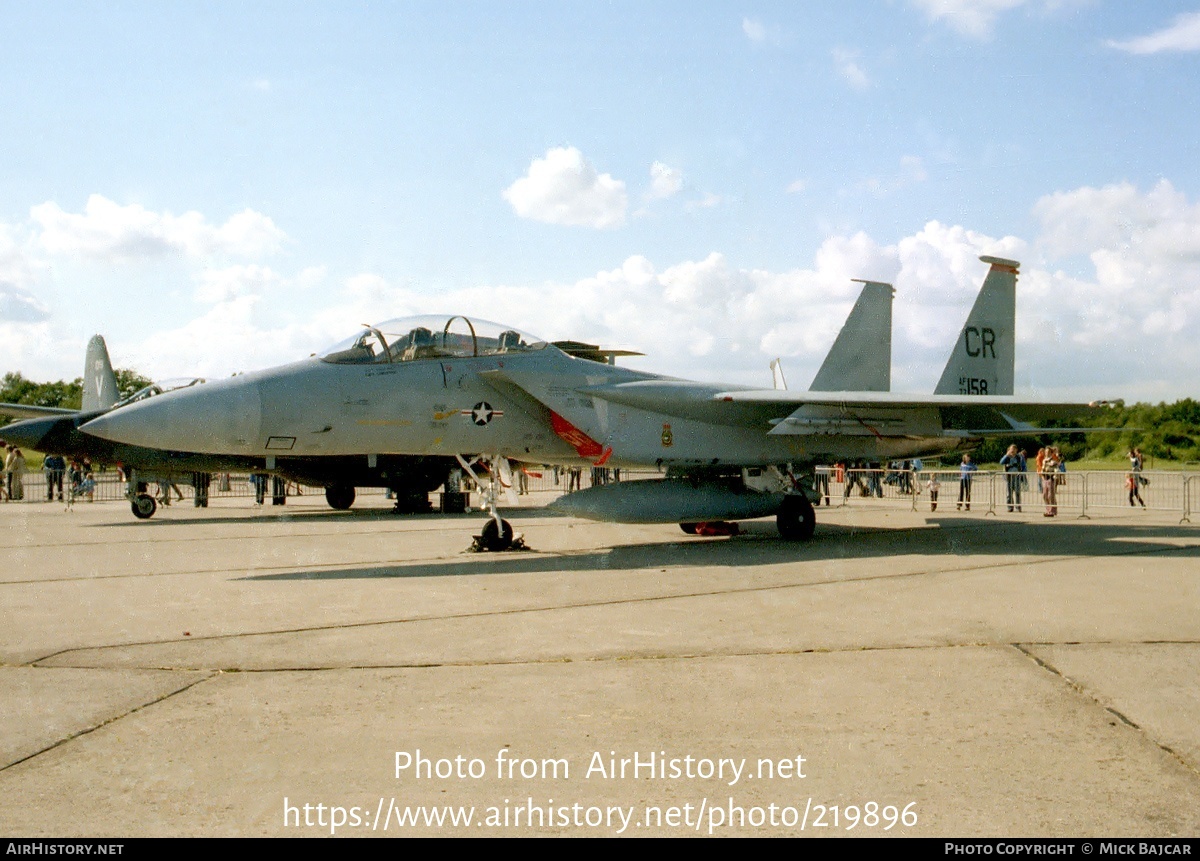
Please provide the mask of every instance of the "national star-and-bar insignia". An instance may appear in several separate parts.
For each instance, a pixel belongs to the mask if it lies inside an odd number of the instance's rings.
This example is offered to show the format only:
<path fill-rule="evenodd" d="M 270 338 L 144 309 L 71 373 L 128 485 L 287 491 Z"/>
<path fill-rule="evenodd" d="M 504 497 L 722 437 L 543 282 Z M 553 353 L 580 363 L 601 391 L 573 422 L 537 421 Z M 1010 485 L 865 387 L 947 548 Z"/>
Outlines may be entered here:
<path fill-rule="evenodd" d="M 503 410 L 494 410 L 488 402 L 482 401 L 475 405 L 472 409 L 460 411 L 462 415 L 470 416 L 474 424 L 481 426 L 487 425 L 493 418 L 503 416 Z"/>

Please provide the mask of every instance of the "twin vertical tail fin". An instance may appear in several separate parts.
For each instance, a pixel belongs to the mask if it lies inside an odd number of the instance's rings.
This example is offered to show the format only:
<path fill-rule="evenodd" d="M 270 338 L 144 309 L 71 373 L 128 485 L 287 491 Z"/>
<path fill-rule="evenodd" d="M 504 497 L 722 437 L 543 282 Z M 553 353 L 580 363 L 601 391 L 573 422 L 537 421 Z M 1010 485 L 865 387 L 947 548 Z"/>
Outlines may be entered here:
<path fill-rule="evenodd" d="M 119 393 L 115 376 L 103 336 L 95 335 L 89 341 L 86 352 L 83 379 L 82 412 L 91 412 L 110 409 L 119 400 Z"/>
<path fill-rule="evenodd" d="M 934 392 L 938 395 L 1012 395 L 1014 391 L 1015 336 L 1015 289 L 1020 264 L 1016 261 L 981 255 L 980 259 L 991 267 Z"/>
<path fill-rule="evenodd" d="M 811 385 L 810 391 L 866 391 L 885 392 L 890 390 L 892 339 L 892 309 L 894 290 L 890 284 L 854 279 L 864 284 L 860 295 Z"/>

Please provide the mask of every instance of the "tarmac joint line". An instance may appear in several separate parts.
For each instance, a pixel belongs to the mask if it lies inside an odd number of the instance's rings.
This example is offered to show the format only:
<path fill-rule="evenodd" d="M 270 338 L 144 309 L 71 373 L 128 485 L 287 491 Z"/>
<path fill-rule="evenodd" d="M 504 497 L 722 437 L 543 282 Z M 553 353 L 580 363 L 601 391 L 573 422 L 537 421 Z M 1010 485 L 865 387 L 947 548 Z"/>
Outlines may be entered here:
<path fill-rule="evenodd" d="M 1012 647 L 1042 668 L 1060 679 L 1073 690 L 1119 720 L 1128 727 L 1137 731 L 1141 736 L 1167 754 L 1186 769 L 1194 774 L 1200 775 L 1200 768 L 1169 746 L 1152 737 L 1137 723 L 1117 709 L 1101 702 L 1099 698 L 1083 686 L 1066 675 L 1054 665 L 1034 654 L 1024 645 L 1012 642 Z M 1074 644 L 1051 644 L 1040 643 L 1036 645 L 1076 645 Z"/>
<path fill-rule="evenodd" d="M 122 713 L 111 716 L 94 725 L 69 734 L 59 739 L 43 748 L 0 767 L 0 773 L 62 746 L 76 739 L 87 735 L 186 691 L 199 684 L 220 675 L 221 671 L 189 670 L 189 674 L 202 673 L 201 677 L 195 679 L 180 687 L 128 709 Z"/>

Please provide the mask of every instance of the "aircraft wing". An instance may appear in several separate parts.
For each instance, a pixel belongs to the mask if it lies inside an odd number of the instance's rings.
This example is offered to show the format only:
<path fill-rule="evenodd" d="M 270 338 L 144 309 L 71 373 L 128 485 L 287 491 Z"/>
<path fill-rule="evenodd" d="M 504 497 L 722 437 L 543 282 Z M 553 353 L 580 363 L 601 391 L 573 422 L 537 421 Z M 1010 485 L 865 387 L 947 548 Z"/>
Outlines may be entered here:
<path fill-rule="evenodd" d="M 966 432 L 1033 430 L 1028 421 L 1069 418 L 1085 414 L 1101 405 L 1096 403 L 1046 403 L 1010 396 L 896 394 L 885 392 L 824 392 L 765 389 L 724 390 L 710 384 L 655 380 L 585 387 L 580 392 L 612 402 L 667 414 L 725 425 L 740 425 L 765 420 L 776 434 L 844 432 L 869 425 L 881 431 L 907 424 L 910 414 L 939 412 L 943 426 Z"/>
<path fill-rule="evenodd" d="M 1038 418 L 1049 418 L 1074 415 L 1106 405 L 1103 401 L 1063 403 L 1040 402 L 1013 396 L 945 395 L 904 394 L 884 392 L 802 392 L 748 389 L 715 392 L 710 399 L 724 402 L 793 405 L 816 404 L 834 406 L 873 406 L 963 408 L 987 406 L 1015 414 L 1033 411 Z"/>
<path fill-rule="evenodd" d="M 1042 402 L 1011 396 L 890 394 L 881 392 L 797 393 L 788 399 L 773 390 L 716 392 L 712 399 L 721 403 L 768 405 L 775 407 L 780 416 L 771 420 L 773 434 L 826 433 L 844 428 L 838 426 L 856 424 L 872 432 L 883 431 L 890 426 L 903 427 L 911 415 L 935 410 L 940 414 L 943 427 L 971 435 L 1039 430 L 1029 422 L 1071 418 L 1092 412 L 1101 406 L 1099 402 L 1084 403 Z"/>
<path fill-rule="evenodd" d="M 21 404 L 0 403 L 0 415 L 18 419 L 39 418 L 61 416 L 72 416 L 78 414 L 79 410 L 63 408 Z"/>

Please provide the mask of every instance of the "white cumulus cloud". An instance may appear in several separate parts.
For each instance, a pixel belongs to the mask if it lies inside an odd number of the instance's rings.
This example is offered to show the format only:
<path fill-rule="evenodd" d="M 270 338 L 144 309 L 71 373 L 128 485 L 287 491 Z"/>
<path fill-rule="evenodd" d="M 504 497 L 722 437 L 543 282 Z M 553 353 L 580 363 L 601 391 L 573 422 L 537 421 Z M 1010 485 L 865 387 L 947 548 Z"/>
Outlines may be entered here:
<path fill-rule="evenodd" d="M 683 188 L 683 176 L 682 172 L 656 160 L 650 168 L 651 182 L 650 197 L 657 199 L 668 198 L 675 195 Z"/>
<path fill-rule="evenodd" d="M 838 73 L 853 89 L 864 90 L 870 87 L 871 82 L 869 77 L 858 61 L 858 52 L 837 48 L 832 53 Z"/>
<path fill-rule="evenodd" d="M 229 301 L 240 296 L 260 295 L 268 289 L 282 283 L 282 278 L 268 267 L 252 264 L 232 266 L 220 269 L 207 270 L 196 275 L 194 279 L 196 283 L 195 298 L 199 301 L 209 303 L 217 303 Z"/>
<path fill-rule="evenodd" d="M 1033 212 L 1042 224 L 1041 243 L 1053 253 L 1063 255 L 1119 250 L 1159 260 L 1200 260 L 1200 204 L 1192 203 L 1165 178 L 1145 193 L 1128 182 L 1100 187 L 1085 187 L 1044 196 L 1034 205 Z"/>
<path fill-rule="evenodd" d="M 0 223 L 0 320 L 27 323 L 47 320 L 51 311 L 35 291 L 46 267 L 32 260 L 18 241 L 15 229 Z"/>
<path fill-rule="evenodd" d="M 923 10 L 929 18 L 946 24 L 961 34 L 975 38 L 985 38 L 990 36 L 995 20 L 1000 14 L 1026 4 L 1030 0 L 911 0 L 915 5 Z"/>
<path fill-rule="evenodd" d="M 109 260 L 145 260 L 177 255 L 200 257 L 214 253 L 241 256 L 253 256 L 276 251 L 286 237 L 268 216 L 248 209 L 231 217 L 223 224 L 212 224 L 200 212 L 190 211 L 178 216 L 165 212 L 151 211 L 138 204 L 120 205 L 98 194 L 89 197 L 83 213 L 69 213 L 52 201 L 32 207 L 30 215 L 37 231 L 39 244 L 49 253 Z"/>
<path fill-rule="evenodd" d="M 617 227 L 624 223 L 628 202 L 625 183 L 606 173 L 601 175 L 576 147 L 559 147 L 548 150 L 544 158 L 534 158 L 526 175 L 504 190 L 503 195 L 519 216 L 547 223 L 602 228 Z"/>
<path fill-rule="evenodd" d="M 767 31 L 762 22 L 756 19 L 743 18 L 742 25 L 742 29 L 747 38 L 754 42 L 764 42 L 767 38 Z"/>
<path fill-rule="evenodd" d="M 1111 47 L 1134 54 L 1151 54 L 1163 52 L 1183 52 L 1200 50 L 1200 12 L 1191 12 L 1179 15 L 1170 26 L 1144 36 L 1123 40 L 1110 40 L 1106 43 Z"/>

